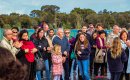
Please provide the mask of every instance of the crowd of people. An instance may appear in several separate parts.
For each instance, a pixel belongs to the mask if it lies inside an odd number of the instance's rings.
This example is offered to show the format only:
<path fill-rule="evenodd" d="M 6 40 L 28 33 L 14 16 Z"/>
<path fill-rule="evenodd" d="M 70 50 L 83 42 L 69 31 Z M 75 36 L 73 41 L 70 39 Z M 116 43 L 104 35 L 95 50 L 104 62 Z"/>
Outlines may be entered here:
<path fill-rule="evenodd" d="M 130 80 L 130 43 L 129 38 L 130 35 L 127 29 L 122 29 L 117 25 L 113 25 L 112 33 L 108 34 L 104 31 L 104 27 L 102 23 L 98 23 L 94 26 L 91 22 L 88 26 L 84 24 L 77 34 L 76 37 L 70 35 L 71 31 L 72 30 L 68 29 L 58 28 L 57 30 L 51 29 L 49 27 L 44 21 L 42 25 L 43 26 L 38 26 L 34 27 L 35 32 L 29 37 L 29 35 L 27 29 L 23 29 L 19 30 L 16 26 L 11 29 L 4 29 L 3 35 L 3 39 L 0 42 L 0 80 L 44 80 L 44 75 L 46 78 L 46 80 L 93 80 L 98 78 L 102 78 L 110 80 Z M 44 69 L 38 70 L 36 68 L 36 62 L 37 56 L 42 60 L 45 67 Z M 78 66 L 78 71 L 77 69 Z"/>

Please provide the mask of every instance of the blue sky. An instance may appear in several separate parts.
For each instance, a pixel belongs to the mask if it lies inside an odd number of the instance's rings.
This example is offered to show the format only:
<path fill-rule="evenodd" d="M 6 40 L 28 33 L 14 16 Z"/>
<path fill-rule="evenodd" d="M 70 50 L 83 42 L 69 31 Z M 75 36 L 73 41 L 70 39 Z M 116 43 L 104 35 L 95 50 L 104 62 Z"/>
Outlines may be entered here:
<path fill-rule="evenodd" d="M 76 7 L 85 8 L 89 8 L 97 12 L 101 10 L 105 9 L 118 12 L 129 11 L 130 11 L 130 0 L 0 0 L 0 14 L 8 14 L 12 12 L 16 12 L 22 14 L 28 14 L 33 10 L 40 9 L 42 5 L 56 5 L 60 7 L 60 12 L 64 12 L 69 13 L 72 9 Z"/>

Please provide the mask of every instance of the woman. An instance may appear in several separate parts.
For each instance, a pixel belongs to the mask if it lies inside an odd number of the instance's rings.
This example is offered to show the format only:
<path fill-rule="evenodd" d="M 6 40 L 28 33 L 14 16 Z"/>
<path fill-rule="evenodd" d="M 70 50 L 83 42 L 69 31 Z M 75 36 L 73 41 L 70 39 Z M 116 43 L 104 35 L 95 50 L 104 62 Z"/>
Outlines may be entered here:
<path fill-rule="evenodd" d="M 44 30 L 41 28 L 40 28 L 37 33 L 37 37 L 34 41 L 34 43 L 36 47 L 41 54 L 45 64 L 46 76 L 47 80 L 50 80 L 50 73 L 49 68 L 48 55 L 48 51 L 52 49 L 50 48 L 47 40 L 44 35 Z M 41 80 L 41 71 L 38 71 L 36 72 L 37 80 Z"/>
<path fill-rule="evenodd" d="M 34 55 L 37 51 L 37 50 L 34 45 L 33 42 L 28 39 L 28 34 L 27 30 L 22 30 L 21 32 L 20 30 L 19 37 L 19 42 L 22 42 L 23 45 L 21 46 L 20 50 L 17 55 L 16 55 L 18 60 L 24 65 L 25 63 L 27 66 L 27 77 L 26 75 L 25 80 L 34 80 L 35 76 L 34 78 L 34 69 L 35 71 L 34 66 Z"/>
<path fill-rule="evenodd" d="M 98 34 L 96 30 L 95 32 L 92 33 L 91 45 L 91 49 L 90 60 L 90 72 L 92 76 L 93 70 L 93 66 L 94 60 L 96 49 L 96 39 Z"/>
<path fill-rule="evenodd" d="M 123 80 L 123 76 L 125 75 L 125 80 L 130 80 L 130 56 L 129 58 L 130 52 L 129 54 L 130 49 L 128 47 L 128 41 L 129 43 L 128 38 L 128 34 L 124 29 L 122 32 L 121 30 L 120 36 L 122 48 L 124 49 L 126 54 L 128 58 L 128 59 L 124 64 L 124 69 L 121 75 L 120 80 Z"/>
<path fill-rule="evenodd" d="M 26 66 L 21 65 L 21 63 L 14 59 L 14 58 L 11 52 L 7 49 L 0 47 L 0 80 L 25 80 L 26 72 Z"/>
<path fill-rule="evenodd" d="M 94 67 L 94 75 L 97 76 L 98 76 L 99 67 L 100 69 L 101 67 L 101 76 L 104 76 L 104 70 L 106 70 L 106 64 L 107 66 L 106 61 L 106 52 L 107 46 L 104 44 L 106 43 L 105 38 L 106 34 L 104 30 L 102 30 L 98 32 L 98 37 L 96 38 L 96 42 L 97 50 L 95 54 L 95 58 Z M 103 52 L 102 55 L 103 53 L 103 58 L 102 62 L 98 62 L 96 59 L 96 57 L 98 54 L 99 50 L 101 50 L 101 48 Z"/>
<path fill-rule="evenodd" d="M 79 69 L 82 76 L 83 80 L 90 80 L 89 69 L 89 59 L 90 51 L 91 51 L 89 42 L 86 37 L 85 33 L 81 33 L 80 32 L 79 37 L 75 45 L 75 48 L 78 62 Z"/>
<path fill-rule="evenodd" d="M 117 36 L 116 38 L 114 38 L 112 45 L 112 46 L 108 51 L 107 56 L 109 68 L 109 70 L 111 74 L 111 80 L 119 80 L 122 70 L 123 72 L 124 64 L 123 64 L 126 60 L 127 62 L 127 57 L 125 52 L 122 48 L 120 40 Z"/>

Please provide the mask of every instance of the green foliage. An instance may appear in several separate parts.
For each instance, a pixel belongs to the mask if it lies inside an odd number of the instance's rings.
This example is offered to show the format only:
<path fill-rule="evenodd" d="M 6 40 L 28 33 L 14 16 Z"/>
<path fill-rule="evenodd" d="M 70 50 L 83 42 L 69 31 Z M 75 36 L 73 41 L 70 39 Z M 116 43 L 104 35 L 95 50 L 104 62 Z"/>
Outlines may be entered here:
<path fill-rule="evenodd" d="M 0 26 L 3 28 L 10 28 L 15 26 L 20 28 L 22 26 L 26 26 L 27 28 L 31 28 L 40 24 L 42 20 L 43 21 L 46 21 L 48 24 L 50 28 L 59 28 L 57 27 L 61 26 L 66 29 L 71 29 L 73 27 L 77 29 L 80 29 L 83 24 L 86 24 L 91 23 L 95 24 L 99 22 L 103 23 L 106 29 L 111 29 L 114 24 L 119 24 L 121 27 L 127 24 L 128 23 L 130 23 L 130 11 L 122 12 L 115 12 L 109 11 L 106 9 L 102 10 L 97 13 L 93 10 L 91 9 L 87 9 L 75 8 L 69 13 L 61 13 L 60 11 L 60 7 L 59 7 L 55 5 L 44 5 L 42 6 L 41 6 L 40 10 L 32 10 L 30 13 L 30 15 L 22 14 L 23 15 L 16 13 L 12 13 L 9 15 L 4 14 L 0 15 Z"/>

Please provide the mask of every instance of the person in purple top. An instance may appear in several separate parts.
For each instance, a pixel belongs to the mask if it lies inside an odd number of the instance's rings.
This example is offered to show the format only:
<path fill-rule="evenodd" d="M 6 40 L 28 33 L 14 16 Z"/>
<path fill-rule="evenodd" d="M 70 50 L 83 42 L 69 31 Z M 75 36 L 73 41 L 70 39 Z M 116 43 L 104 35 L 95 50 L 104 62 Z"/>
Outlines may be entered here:
<path fill-rule="evenodd" d="M 117 37 L 115 38 L 114 39 L 112 45 L 112 46 L 108 51 L 107 56 L 108 62 L 109 70 L 111 74 L 111 80 L 119 80 L 120 78 L 121 73 L 122 73 L 124 66 L 124 62 L 128 61 L 127 60 L 127 56 L 125 52 L 122 48 L 120 39 Z"/>

